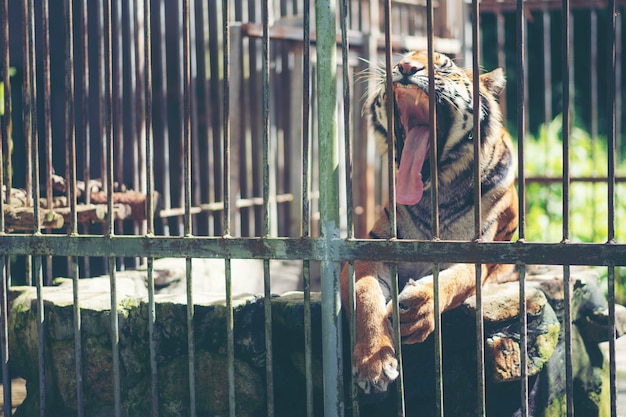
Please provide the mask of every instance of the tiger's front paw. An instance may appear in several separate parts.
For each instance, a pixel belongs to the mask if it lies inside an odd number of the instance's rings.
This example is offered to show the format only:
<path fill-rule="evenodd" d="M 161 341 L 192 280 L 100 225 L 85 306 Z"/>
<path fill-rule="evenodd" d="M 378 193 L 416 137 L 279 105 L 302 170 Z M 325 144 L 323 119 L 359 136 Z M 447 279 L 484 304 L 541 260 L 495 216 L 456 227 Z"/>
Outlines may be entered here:
<path fill-rule="evenodd" d="M 358 385 L 366 394 L 383 392 L 387 390 L 388 385 L 398 377 L 398 364 L 393 347 L 393 343 L 389 336 L 377 337 L 378 340 L 370 340 L 363 342 L 357 342 L 354 349 L 354 361 L 356 368 L 354 376 Z"/>
<path fill-rule="evenodd" d="M 432 283 L 419 281 L 410 280 L 405 286 L 398 296 L 399 317 L 400 331 L 403 343 L 407 344 L 422 343 L 434 330 L 434 302 L 433 287 Z M 387 306 L 388 312 L 391 317 L 392 314 L 392 302 L 389 302 Z"/>

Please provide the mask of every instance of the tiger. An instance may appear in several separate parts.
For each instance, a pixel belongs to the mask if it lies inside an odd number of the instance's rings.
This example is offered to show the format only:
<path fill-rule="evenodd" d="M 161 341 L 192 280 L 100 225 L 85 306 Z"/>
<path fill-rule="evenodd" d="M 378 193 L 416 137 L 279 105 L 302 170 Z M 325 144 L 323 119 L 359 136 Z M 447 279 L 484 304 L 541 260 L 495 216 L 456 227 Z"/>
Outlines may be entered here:
<path fill-rule="evenodd" d="M 451 58 L 441 53 L 433 53 L 436 113 L 439 228 L 441 240 L 475 240 L 474 202 L 473 71 L 458 67 Z M 392 69 L 392 94 L 395 125 L 393 138 L 396 150 L 396 201 L 397 239 L 431 240 L 431 172 L 429 154 L 430 149 L 428 52 L 414 51 L 402 56 Z M 515 153 L 511 137 L 503 125 L 499 99 L 506 83 L 503 69 L 499 68 L 479 76 L 480 114 L 481 240 L 486 241 L 510 241 L 517 229 L 518 221 L 517 193 L 515 187 L 516 166 Z M 362 261 L 354 264 L 354 280 L 356 337 L 353 352 L 356 383 L 366 393 L 383 393 L 399 374 L 392 333 L 391 272 L 389 263 Z M 434 330 L 434 309 L 432 263 L 417 262 L 398 264 L 398 305 L 401 342 L 407 344 L 423 342 Z M 440 312 L 454 309 L 475 292 L 476 269 L 473 264 L 439 264 Z M 386 150 L 391 136 L 387 130 L 387 94 L 384 81 L 385 75 L 381 69 L 379 86 L 365 103 L 364 110 L 378 142 Z M 514 265 L 481 265 L 481 282 L 502 280 L 515 274 Z M 388 203 L 369 233 L 371 239 L 391 239 Z M 348 305 L 349 274 L 345 264 L 341 273 L 341 297 L 344 305 Z"/>

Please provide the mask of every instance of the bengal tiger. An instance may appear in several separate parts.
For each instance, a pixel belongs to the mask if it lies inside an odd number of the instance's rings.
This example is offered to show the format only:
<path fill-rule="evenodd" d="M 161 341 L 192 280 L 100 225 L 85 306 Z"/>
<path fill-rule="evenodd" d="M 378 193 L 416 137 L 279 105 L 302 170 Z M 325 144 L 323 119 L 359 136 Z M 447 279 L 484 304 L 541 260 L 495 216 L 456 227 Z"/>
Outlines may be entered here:
<path fill-rule="evenodd" d="M 440 238 L 448 240 L 474 240 L 474 168 L 472 72 L 458 67 L 448 56 L 435 52 L 433 59 L 436 101 L 437 133 L 438 199 L 440 230 Z M 395 128 L 396 165 L 397 235 L 399 239 L 431 240 L 431 191 L 429 149 L 430 144 L 428 54 L 424 52 L 409 52 L 392 69 Z M 516 165 L 511 137 L 503 126 L 498 100 L 505 86 L 504 70 L 499 68 L 480 76 L 481 224 L 483 241 L 509 241 L 517 229 L 518 215 L 515 185 Z M 365 393 L 383 392 L 398 375 L 398 366 L 394 349 L 390 317 L 392 313 L 390 271 L 389 265 L 383 262 L 355 262 L 356 336 L 354 356 L 357 383 Z M 398 297 L 400 329 L 403 344 L 423 342 L 434 330 L 434 312 L 432 263 L 398 263 L 399 293 Z M 464 264 L 441 264 L 439 278 L 441 312 L 455 308 L 475 292 L 475 266 Z M 381 81 L 364 106 L 378 142 L 386 148 L 388 142 L 385 82 Z M 388 205 L 369 233 L 371 239 L 391 238 Z M 482 283 L 512 273 L 511 266 L 483 265 L 482 270 Z M 345 265 L 341 274 L 342 297 L 345 306 L 348 302 L 349 276 Z"/>

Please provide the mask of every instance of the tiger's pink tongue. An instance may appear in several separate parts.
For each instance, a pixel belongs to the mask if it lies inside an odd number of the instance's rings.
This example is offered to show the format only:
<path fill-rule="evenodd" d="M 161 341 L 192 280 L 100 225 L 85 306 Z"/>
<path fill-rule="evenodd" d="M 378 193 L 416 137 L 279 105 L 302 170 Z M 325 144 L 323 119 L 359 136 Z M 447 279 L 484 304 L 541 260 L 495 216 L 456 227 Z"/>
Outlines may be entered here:
<path fill-rule="evenodd" d="M 430 141 L 429 142 L 430 128 L 427 126 L 419 126 L 411 129 L 406 136 L 402 152 L 399 169 L 397 174 L 396 193 L 397 203 L 405 205 L 415 205 L 421 200 L 424 187 L 421 174 L 422 167 L 429 149 Z"/>

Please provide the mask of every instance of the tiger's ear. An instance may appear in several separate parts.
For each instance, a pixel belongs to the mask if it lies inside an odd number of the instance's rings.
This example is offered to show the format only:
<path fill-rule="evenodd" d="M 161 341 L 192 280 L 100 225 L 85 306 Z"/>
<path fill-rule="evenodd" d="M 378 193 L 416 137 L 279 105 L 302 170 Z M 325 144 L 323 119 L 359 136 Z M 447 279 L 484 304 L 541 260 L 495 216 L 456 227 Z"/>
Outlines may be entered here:
<path fill-rule="evenodd" d="M 481 74 L 480 78 L 483 84 L 490 93 L 495 97 L 499 97 L 503 90 L 506 84 L 506 80 L 504 76 L 504 72 L 502 68 L 497 68 L 489 73 Z"/>

